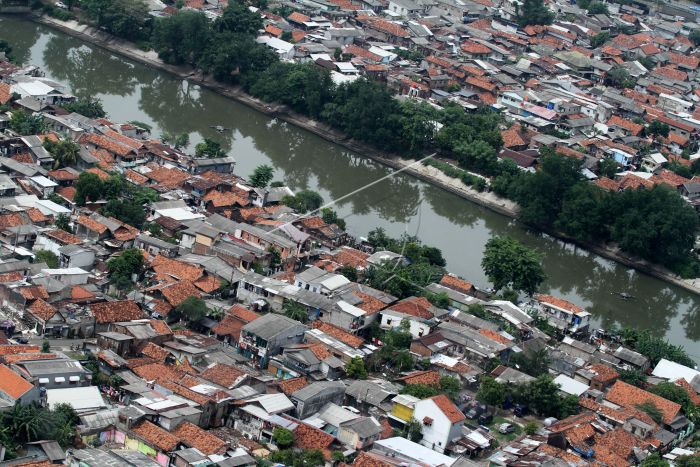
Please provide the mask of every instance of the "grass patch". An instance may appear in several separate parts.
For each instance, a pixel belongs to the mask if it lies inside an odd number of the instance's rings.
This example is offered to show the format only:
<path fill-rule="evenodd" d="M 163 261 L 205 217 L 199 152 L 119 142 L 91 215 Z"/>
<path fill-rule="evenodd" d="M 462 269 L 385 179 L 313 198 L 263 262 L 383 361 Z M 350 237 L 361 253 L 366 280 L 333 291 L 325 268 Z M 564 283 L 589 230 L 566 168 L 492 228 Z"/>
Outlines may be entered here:
<path fill-rule="evenodd" d="M 491 431 L 492 435 L 498 440 L 500 444 L 507 442 L 513 441 L 517 437 L 523 433 L 523 427 L 520 425 L 512 421 L 499 416 L 495 416 L 492 423 L 487 426 Z M 513 425 L 514 429 L 512 433 L 507 434 L 503 434 L 498 431 L 498 427 L 503 423 L 509 423 Z"/>

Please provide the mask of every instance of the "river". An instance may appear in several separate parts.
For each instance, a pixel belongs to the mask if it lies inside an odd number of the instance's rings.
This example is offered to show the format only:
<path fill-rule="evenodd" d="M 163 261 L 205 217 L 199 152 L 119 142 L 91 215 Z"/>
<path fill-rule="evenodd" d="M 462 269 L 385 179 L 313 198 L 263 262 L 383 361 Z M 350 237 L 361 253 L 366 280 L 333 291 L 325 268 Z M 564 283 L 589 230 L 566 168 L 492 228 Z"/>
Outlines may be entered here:
<path fill-rule="evenodd" d="M 190 149 L 205 137 L 216 139 L 237 161 L 236 172 L 247 177 L 258 164 L 275 166 L 275 180 L 282 180 L 295 190 L 307 188 L 318 191 L 327 201 L 339 197 L 387 174 L 387 168 L 309 133 L 270 118 L 243 105 L 164 73 L 133 62 L 49 28 L 14 17 L 0 17 L 0 38 L 8 40 L 14 48 L 13 55 L 23 62 L 40 66 L 49 77 L 69 85 L 76 95 L 99 97 L 114 122 L 139 121 L 153 126 L 153 135 L 190 133 Z M 447 260 L 449 270 L 483 287 L 489 286 L 480 266 L 485 243 L 493 236 L 506 235 L 516 238 L 541 253 L 548 278 L 542 289 L 584 307 L 594 315 L 596 325 L 606 327 L 614 323 L 648 329 L 683 347 L 700 362 L 700 298 L 679 288 L 539 233 L 526 230 L 517 222 L 408 176 L 399 175 L 365 190 L 341 202 L 336 208 L 354 235 L 365 235 L 375 227 L 382 227 L 395 236 L 405 232 L 419 236 L 426 243 L 440 248 Z M 623 301 L 612 294 L 621 290 L 635 296 L 635 300 Z M 210 127 L 217 125 L 230 129 L 221 135 Z"/>

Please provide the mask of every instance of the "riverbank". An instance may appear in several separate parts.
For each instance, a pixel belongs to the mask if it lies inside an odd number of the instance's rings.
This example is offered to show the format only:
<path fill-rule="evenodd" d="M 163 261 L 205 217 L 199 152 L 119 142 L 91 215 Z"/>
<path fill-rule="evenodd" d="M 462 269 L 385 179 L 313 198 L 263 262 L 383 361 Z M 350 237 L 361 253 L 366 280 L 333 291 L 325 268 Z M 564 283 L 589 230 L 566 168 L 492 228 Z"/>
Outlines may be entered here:
<path fill-rule="evenodd" d="M 132 44 L 90 27 L 73 21 L 65 23 L 51 18 L 41 17 L 33 19 L 40 23 L 155 69 L 167 72 L 180 78 L 207 88 L 223 96 L 233 99 L 253 109 L 308 131 L 328 141 L 353 151 L 363 156 L 395 169 L 405 167 L 414 161 L 396 158 L 348 138 L 341 133 L 323 124 L 290 112 L 283 106 L 271 105 L 260 101 L 246 94 L 239 88 L 225 86 L 192 72 L 190 68 L 167 65 L 160 60 L 155 52 L 146 52 L 135 48 Z M 517 215 L 517 204 L 500 198 L 491 193 L 476 191 L 466 186 L 459 180 L 448 177 L 433 167 L 417 164 L 404 171 L 410 175 L 497 213 L 513 218 Z M 584 244 L 565 237 L 556 232 L 547 232 L 552 236 L 574 244 L 609 259 L 680 287 L 696 295 L 700 295 L 700 289 L 694 281 L 684 281 L 663 268 L 627 256 L 608 246 Z"/>

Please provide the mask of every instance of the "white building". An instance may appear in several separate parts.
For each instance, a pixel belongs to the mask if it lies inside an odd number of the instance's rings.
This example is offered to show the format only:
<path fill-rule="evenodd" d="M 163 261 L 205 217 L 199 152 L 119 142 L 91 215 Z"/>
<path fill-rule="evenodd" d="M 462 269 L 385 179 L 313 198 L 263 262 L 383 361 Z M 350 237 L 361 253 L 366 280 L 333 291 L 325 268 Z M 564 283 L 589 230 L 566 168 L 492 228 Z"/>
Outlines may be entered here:
<path fill-rule="evenodd" d="M 447 396 L 442 394 L 437 396 L 419 401 L 415 405 L 413 416 L 422 426 L 421 432 L 422 434 L 421 444 L 439 453 L 443 453 L 448 444 L 462 437 L 462 428 L 465 416 Z"/>

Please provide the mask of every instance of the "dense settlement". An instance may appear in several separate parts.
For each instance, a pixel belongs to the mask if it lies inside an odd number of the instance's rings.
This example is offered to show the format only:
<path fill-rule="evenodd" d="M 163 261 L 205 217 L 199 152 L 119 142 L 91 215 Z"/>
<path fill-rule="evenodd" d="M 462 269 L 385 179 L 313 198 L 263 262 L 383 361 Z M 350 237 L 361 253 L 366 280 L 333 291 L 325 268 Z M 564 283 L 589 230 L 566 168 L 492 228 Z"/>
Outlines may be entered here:
<path fill-rule="evenodd" d="M 34 66 L 12 63 L 11 43 L 0 41 L 5 53 L 0 61 L 0 329 L 0 465 L 163 466 L 322 466 L 391 467 L 700 465 L 700 437 L 694 432 L 700 405 L 700 373 L 686 351 L 641 329 L 593 329 L 590 312 L 559 297 L 536 293 L 544 277 L 536 254 L 509 238 L 489 241 L 483 266 L 495 288 L 485 291 L 447 271 L 441 252 L 409 236 L 391 238 L 378 228 L 365 239 L 352 238 L 336 213 L 314 191 L 293 192 L 264 165 L 245 178 L 235 174 L 235 159 L 209 138 L 187 153 L 188 135 L 152 136 L 144 123 L 111 121 L 94 98 L 75 95 Z M 44 13 L 62 20 L 80 19 L 135 43 L 147 39 L 167 63 L 194 66 L 279 107 L 321 121 L 366 144 L 415 156 L 437 148 L 439 156 L 424 162 L 475 189 L 515 198 L 525 221 L 587 241 L 614 241 L 621 249 L 690 276 L 697 275 L 694 247 L 700 194 L 696 73 L 700 63 L 694 47 L 700 40 L 695 7 L 676 4 L 565 2 L 466 0 L 308 0 L 254 5 L 198 0 L 175 3 L 85 0 L 44 6 Z M 2 0 L 0 10 L 21 12 L 29 2 Z"/>

